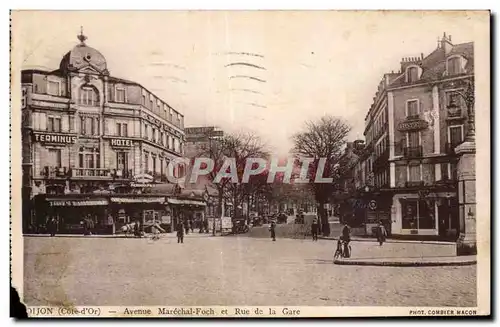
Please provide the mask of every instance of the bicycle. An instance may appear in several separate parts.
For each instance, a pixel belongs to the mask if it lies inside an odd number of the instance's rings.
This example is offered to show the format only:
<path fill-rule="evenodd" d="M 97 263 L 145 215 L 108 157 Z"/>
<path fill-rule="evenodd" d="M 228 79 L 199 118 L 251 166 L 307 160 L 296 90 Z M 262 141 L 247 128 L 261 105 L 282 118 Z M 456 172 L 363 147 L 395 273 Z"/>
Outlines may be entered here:
<path fill-rule="evenodd" d="M 339 239 L 337 243 L 337 247 L 336 251 L 334 255 L 334 260 L 336 260 L 341 257 L 342 258 L 349 258 L 351 255 L 351 246 L 345 241 Z"/>

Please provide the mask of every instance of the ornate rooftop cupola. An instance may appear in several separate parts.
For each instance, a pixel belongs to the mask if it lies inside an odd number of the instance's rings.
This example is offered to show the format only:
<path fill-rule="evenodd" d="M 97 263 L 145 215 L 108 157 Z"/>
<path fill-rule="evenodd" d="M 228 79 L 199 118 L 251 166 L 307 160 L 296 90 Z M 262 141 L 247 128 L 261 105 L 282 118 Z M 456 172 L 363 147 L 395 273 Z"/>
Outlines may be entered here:
<path fill-rule="evenodd" d="M 64 72 L 73 71 L 84 72 L 90 74 L 105 75 L 109 75 L 107 68 L 107 63 L 105 57 L 97 50 L 91 47 L 86 44 L 87 37 L 83 33 L 83 27 L 81 27 L 80 32 L 81 33 L 76 36 L 80 43 L 64 56 L 60 64 L 60 70 Z"/>

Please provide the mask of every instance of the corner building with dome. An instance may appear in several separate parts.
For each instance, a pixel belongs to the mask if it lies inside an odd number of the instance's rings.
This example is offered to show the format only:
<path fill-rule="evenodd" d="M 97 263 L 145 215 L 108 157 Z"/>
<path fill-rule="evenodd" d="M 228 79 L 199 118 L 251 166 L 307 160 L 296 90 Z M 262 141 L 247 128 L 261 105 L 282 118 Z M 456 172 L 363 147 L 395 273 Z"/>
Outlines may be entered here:
<path fill-rule="evenodd" d="M 184 116 L 138 83 L 111 76 L 104 56 L 97 50 L 87 45 L 85 36 L 81 33 L 78 37 L 79 43 L 63 57 L 57 70 L 22 70 L 22 153 L 23 175 L 22 183 L 23 213 L 23 233 L 40 231 L 50 218 L 56 218 L 59 233 L 80 233 L 82 229 L 82 220 L 87 218 L 93 220 L 96 233 L 111 234 L 124 224 L 139 220 L 143 223 L 153 219 L 160 220 L 170 214 L 164 204 L 166 199 L 151 191 L 151 185 L 167 182 L 167 166 L 171 159 L 182 157 L 184 137 Z"/>

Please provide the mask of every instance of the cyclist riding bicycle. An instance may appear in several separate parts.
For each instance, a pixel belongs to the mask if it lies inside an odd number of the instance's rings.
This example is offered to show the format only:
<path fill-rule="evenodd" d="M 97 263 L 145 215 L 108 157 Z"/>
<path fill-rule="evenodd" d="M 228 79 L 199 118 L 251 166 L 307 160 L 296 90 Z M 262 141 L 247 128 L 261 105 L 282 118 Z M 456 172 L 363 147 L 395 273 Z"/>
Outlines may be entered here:
<path fill-rule="evenodd" d="M 346 222 L 344 226 L 341 231 L 337 246 L 337 252 L 339 252 L 343 255 L 341 256 L 346 258 L 350 257 L 350 245 L 349 247 L 350 239 L 350 228 Z"/>

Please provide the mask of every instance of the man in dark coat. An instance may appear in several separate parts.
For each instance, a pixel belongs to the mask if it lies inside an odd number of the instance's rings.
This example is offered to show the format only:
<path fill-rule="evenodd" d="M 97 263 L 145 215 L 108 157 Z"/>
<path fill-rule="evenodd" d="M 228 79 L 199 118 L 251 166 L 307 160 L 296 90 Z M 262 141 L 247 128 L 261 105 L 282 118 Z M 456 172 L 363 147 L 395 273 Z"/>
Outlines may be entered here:
<path fill-rule="evenodd" d="M 313 241 L 317 241 L 318 239 L 318 220 L 315 218 L 312 223 L 311 227 L 312 237 Z"/>
<path fill-rule="evenodd" d="M 276 222 L 274 221 L 272 221 L 270 225 L 269 229 L 271 233 L 271 237 L 273 241 L 276 241 L 276 233 L 275 235 Z"/>
<path fill-rule="evenodd" d="M 178 224 L 177 229 L 177 237 L 178 243 L 183 243 L 184 233 L 184 228 L 185 228 L 182 222 L 182 221 Z"/>
<path fill-rule="evenodd" d="M 47 225 L 47 229 L 51 237 L 56 235 L 55 234 L 57 229 L 57 222 L 55 218 L 53 217 L 48 221 Z"/>

